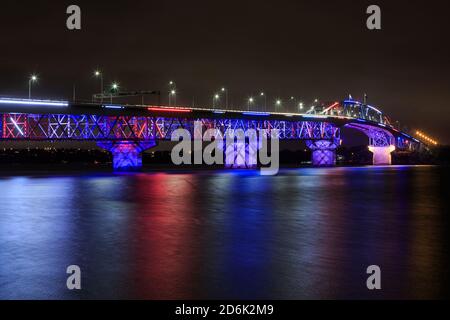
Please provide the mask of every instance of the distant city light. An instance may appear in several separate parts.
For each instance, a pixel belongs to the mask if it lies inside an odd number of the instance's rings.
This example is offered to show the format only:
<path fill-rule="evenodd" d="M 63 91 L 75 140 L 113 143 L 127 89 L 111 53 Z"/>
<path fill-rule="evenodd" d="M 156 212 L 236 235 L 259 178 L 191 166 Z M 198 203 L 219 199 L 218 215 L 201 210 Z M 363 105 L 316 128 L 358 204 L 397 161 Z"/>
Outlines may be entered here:
<path fill-rule="evenodd" d="M 438 145 L 438 142 L 432 138 L 425 134 L 419 131 L 416 131 L 416 135 L 424 141 L 434 145 Z"/>

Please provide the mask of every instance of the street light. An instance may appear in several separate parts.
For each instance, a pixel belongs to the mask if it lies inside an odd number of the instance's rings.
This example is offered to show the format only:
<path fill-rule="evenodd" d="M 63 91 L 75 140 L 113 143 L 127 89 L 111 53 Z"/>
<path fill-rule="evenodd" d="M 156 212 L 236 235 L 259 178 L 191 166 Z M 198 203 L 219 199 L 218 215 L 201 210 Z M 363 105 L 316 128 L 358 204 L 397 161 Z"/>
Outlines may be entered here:
<path fill-rule="evenodd" d="M 280 99 L 277 99 L 276 102 L 276 106 L 281 106 L 282 103 Z"/>
<path fill-rule="evenodd" d="M 302 102 L 300 102 L 299 105 L 299 110 L 303 110 L 304 106 Z"/>
<path fill-rule="evenodd" d="M 169 93 L 169 106 L 171 106 L 171 98 L 173 95 L 174 99 L 174 104 L 176 107 L 176 90 L 171 90 Z"/>
<path fill-rule="evenodd" d="M 110 93 L 111 104 L 112 103 L 113 97 L 113 93 L 117 93 L 120 87 L 118 83 L 114 82 L 113 84 L 112 82 Z"/>
<path fill-rule="evenodd" d="M 294 96 L 292 96 L 291 95 L 290 100 L 292 104 L 293 110 L 297 109 L 296 108 L 296 100 Z"/>
<path fill-rule="evenodd" d="M 31 75 L 30 79 L 29 80 L 29 99 L 31 99 L 31 90 L 32 84 L 33 82 L 37 82 L 38 78 L 36 75 Z"/>
<path fill-rule="evenodd" d="M 215 102 L 219 100 L 220 99 L 220 95 L 219 94 L 215 94 L 213 97 L 213 109 L 215 106 Z"/>
<path fill-rule="evenodd" d="M 267 111 L 267 97 L 265 93 L 263 92 L 262 92 L 259 94 L 261 95 L 259 96 L 264 98 L 264 111 Z"/>
<path fill-rule="evenodd" d="M 254 100 L 253 97 L 250 97 L 248 100 L 248 109 L 250 112 L 250 105 L 253 104 Z"/>
<path fill-rule="evenodd" d="M 171 98 L 173 95 L 174 97 L 175 106 L 176 104 L 176 87 L 176 83 L 173 81 L 169 81 L 168 86 L 169 84 L 169 106 L 171 106 L 172 99 Z"/>
<path fill-rule="evenodd" d="M 228 109 L 228 90 L 224 87 L 222 87 L 221 90 L 221 92 L 225 94 L 225 100 L 226 98 L 225 106 L 226 104 L 226 109 Z"/>
<path fill-rule="evenodd" d="M 100 70 L 96 70 L 94 73 L 95 77 L 100 78 L 101 92 L 101 103 L 103 103 L 104 86 L 103 85 L 103 74 Z"/>

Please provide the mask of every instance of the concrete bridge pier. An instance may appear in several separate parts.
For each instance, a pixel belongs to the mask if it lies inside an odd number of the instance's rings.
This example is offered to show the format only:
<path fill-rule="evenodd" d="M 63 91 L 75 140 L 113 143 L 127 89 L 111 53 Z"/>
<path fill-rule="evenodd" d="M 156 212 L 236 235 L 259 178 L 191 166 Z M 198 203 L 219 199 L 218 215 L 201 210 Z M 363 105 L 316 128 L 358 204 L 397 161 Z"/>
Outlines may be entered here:
<path fill-rule="evenodd" d="M 369 150 L 373 153 L 373 165 L 391 165 L 392 163 L 392 157 L 391 153 L 396 149 L 394 145 L 390 145 L 388 146 L 369 146 Z"/>
<path fill-rule="evenodd" d="M 306 144 L 312 152 L 312 162 L 313 166 L 320 167 L 336 166 L 336 151 L 337 145 L 334 141 L 328 140 L 306 140 Z"/>
<path fill-rule="evenodd" d="M 142 152 L 155 146 L 156 146 L 156 141 L 152 140 L 152 141 L 141 142 L 131 141 L 109 141 L 97 142 L 98 146 L 112 153 L 113 163 L 113 169 L 116 171 L 139 171 L 142 167 Z"/>

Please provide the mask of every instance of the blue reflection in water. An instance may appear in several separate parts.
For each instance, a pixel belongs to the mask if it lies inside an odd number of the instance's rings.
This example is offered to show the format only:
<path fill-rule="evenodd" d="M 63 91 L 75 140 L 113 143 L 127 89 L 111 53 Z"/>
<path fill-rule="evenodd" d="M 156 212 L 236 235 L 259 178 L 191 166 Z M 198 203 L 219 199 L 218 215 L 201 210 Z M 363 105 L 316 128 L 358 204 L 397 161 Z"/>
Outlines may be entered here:
<path fill-rule="evenodd" d="M 74 227 L 67 218 L 67 212 L 70 208 L 74 191 L 71 179 L 67 178 L 52 179 L 51 184 L 46 180 L 36 180 L 25 178 L 13 178 L 0 181 L 1 188 L 0 237 L 1 248 L 0 253 L 0 284 L 2 297 L 15 299 L 33 297 L 57 297 L 59 292 L 63 289 L 64 269 L 59 262 L 72 254 L 70 239 L 75 234 Z M 60 272 L 49 273 L 49 269 Z"/>
<path fill-rule="evenodd" d="M 448 169 L 436 167 L 376 167 L 285 170 L 275 177 L 260 176 L 258 171 L 235 170 L 214 172 L 137 174 L 54 177 L 13 177 L 0 179 L 0 298 L 15 299 L 146 298 L 150 299 L 241 298 L 259 299 L 342 298 L 429 298 L 449 296 L 448 266 L 449 210 L 446 200 L 449 188 Z M 372 264 L 381 265 L 383 273 L 383 291 L 370 293 L 365 287 L 365 269 Z M 71 292 L 66 289 L 66 267 L 77 263 L 82 269 L 82 292 Z"/>

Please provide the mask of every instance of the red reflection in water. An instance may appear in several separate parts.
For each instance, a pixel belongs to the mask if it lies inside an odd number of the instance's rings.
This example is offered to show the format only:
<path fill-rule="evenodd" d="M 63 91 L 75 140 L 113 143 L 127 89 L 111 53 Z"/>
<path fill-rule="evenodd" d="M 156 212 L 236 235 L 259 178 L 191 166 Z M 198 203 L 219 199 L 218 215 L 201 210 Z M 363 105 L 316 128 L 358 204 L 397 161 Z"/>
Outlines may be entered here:
<path fill-rule="evenodd" d="M 195 253 L 193 249 L 197 247 L 194 243 L 195 231 L 192 225 L 195 225 L 192 187 L 192 181 L 196 177 L 191 175 L 175 175 L 158 174 L 138 176 L 134 200 L 137 205 L 136 212 L 139 213 L 136 217 L 133 233 L 136 244 L 134 248 L 134 254 L 131 258 L 135 262 L 134 275 L 133 296 L 146 299 L 186 299 L 193 296 L 188 287 L 192 284 L 191 276 L 193 268 Z"/>

